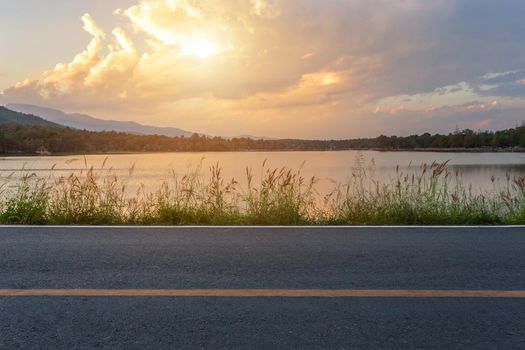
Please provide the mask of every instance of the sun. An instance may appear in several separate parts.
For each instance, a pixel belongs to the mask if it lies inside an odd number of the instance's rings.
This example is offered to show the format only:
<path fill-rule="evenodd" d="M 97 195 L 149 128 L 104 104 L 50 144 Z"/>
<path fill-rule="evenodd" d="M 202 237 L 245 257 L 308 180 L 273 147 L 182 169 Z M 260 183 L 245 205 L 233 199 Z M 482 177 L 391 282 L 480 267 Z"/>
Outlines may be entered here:
<path fill-rule="evenodd" d="M 209 58 L 209 57 L 218 53 L 219 51 L 219 47 L 216 42 L 208 38 L 198 37 L 190 38 L 182 45 L 181 50 L 181 54 L 191 56 L 197 57 L 203 59 Z"/>

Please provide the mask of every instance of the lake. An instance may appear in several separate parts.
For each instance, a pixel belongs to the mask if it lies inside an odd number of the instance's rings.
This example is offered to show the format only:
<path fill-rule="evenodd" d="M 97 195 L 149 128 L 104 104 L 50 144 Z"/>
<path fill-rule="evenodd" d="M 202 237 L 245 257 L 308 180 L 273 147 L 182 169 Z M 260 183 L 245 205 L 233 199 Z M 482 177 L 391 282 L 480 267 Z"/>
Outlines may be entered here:
<path fill-rule="evenodd" d="M 358 158 L 362 158 L 365 167 L 375 164 L 372 168 L 376 178 L 385 181 L 395 176 L 397 166 L 404 172 L 417 170 L 421 164 L 426 163 L 450 161 L 448 170 L 460 173 L 465 183 L 470 184 L 476 189 L 489 190 L 493 189 L 492 176 L 501 184 L 505 182 L 506 174 L 513 176 L 525 174 L 525 153 L 460 153 L 414 152 L 340 151 L 336 152 L 239 152 L 217 153 L 173 153 L 105 155 L 70 156 L 26 157 L 10 157 L 0 158 L 0 175 L 4 182 L 8 181 L 12 188 L 23 175 L 33 174 L 41 178 L 63 176 L 73 172 L 78 173 L 92 166 L 101 176 L 106 176 L 111 172 L 123 178 L 131 189 L 143 184 L 148 191 L 154 191 L 162 182 L 170 179 L 172 173 L 183 175 L 193 171 L 200 166 L 202 176 L 208 176 L 208 167 L 219 163 L 226 178 L 236 178 L 243 185 L 247 166 L 252 169 L 256 175 L 261 173 L 262 164 L 266 161 L 266 168 L 275 168 L 288 167 L 292 169 L 300 169 L 305 178 L 313 176 L 319 178 L 318 191 L 323 194 L 333 189 L 333 182 L 344 183 L 351 174 Z M 134 170 L 130 176 L 130 169 L 134 164 Z"/>

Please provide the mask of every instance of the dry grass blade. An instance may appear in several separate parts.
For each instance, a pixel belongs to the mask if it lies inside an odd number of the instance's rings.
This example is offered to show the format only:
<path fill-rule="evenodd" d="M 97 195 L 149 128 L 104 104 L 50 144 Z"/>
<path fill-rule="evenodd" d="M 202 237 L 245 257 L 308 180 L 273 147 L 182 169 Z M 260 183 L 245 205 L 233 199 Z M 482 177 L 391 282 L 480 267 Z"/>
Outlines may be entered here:
<path fill-rule="evenodd" d="M 172 171 L 172 180 L 163 182 L 156 192 L 150 193 L 142 186 L 136 190 L 128 188 L 124 179 L 116 175 L 111 167 L 106 171 L 107 157 L 102 164 L 103 172 L 97 171 L 84 160 L 85 168 L 69 175 L 41 179 L 34 173 L 24 173 L 13 190 L 4 184 L 0 186 L 0 223 L 9 224 L 163 224 L 258 224 L 262 225 L 335 224 L 482 224 L 525 223 L 525 176 L 507 177 L 507 187 L 498 188 L 494 177 L 490 179 L 494 184 L 494 192 L 480 193 L 463 184 L 459 172 L 454 179 L 448 169 L 448 162 L 427 164 L 405 173 L 397 166 L 395 178 L 386 182 L 375 179 L 375 162 L 367 166 L 360 155 L 355 162 L 347 183 L 332 182 L 334 188 L 326 194 L 319 194 L 316 187 L 319 181 L 316 177 L 305 178 L 301 173 L 303 165 L 297 170 L 286 168 L 267 168 L 267 161 L 263 162 L 258 182 L 251 168 L 245 168 L 245 180 L 225 179 L 219 163 L 209 167 L 208 176 L 201 174 L 201 166 L 179 177 Z M 135 169 L 134 163 L 128 172 L 131 177 Z"/>

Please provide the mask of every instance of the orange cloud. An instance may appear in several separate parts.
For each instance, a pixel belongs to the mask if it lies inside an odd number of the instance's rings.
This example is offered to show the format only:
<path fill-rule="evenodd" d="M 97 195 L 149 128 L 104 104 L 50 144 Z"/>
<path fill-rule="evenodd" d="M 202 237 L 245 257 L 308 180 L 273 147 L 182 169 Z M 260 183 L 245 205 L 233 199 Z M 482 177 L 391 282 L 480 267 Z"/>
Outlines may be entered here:
<path fill-rule="evenodd" d="M 388 31 L 384 30 L 394 23 L 409 23 L 405 18 L 424 11 L 436 12 L 443 2 L 392 1 L 381 0 L 382 7 L 389 8 L 372 19 L 377 22 L 364 35 L 359 31 L 370 26 L 360 15 L 376 8 L 366 1 L 309 2 L 308 6 L 301 0 L 137 0 L 136 5 L 114 11 L 120 25 L 106 34 L 89 14 L 82 16 L 83 28 L 91 37 L 85 49 L 68 62 L 59 64 L 36 77 L 23 81 L 4 90 L 1 96 L 7 102 L 21 102 L 47 105 L 73 111 L 79 110 L 118 119 L 132 119 L 210 133 L 235 134 L 234 128 L 245 127 L 240 133 L 265 127 L 274 129 L 286 119 L 289 127 L 317 132 L 320 126 L 328 128 L 328 123 L 338 133 L 344 124 L 359 130 L 365 126 L 361 118 L 380 117 L 411 112 L 416 108 L 401 100 L 381 104 L 380 98 L 392 95 L 391 90 L 411 79 L 396 79 L 388 69 L 390 63 L 384 38 Z M 394 49 L 396 58 L 404 55 L 406 48 L 403 43 Z M 305 118 L 313 123 L 309 126 L 297 122 Z M 396 72 L 405 73 L 395 61 Z M 261 133 L 276 135 L 271 130 Z"/>
<path fill-rule="evenodd" d="M 308 38 L 317 48 L 305 54 L 301 28 L 294 29 L 288 18 L 281 18 L 290 4 L 281 1 L 253 0 L 194 1 L 190 0 L 141 0 L 136 6 L 115 11 L 117 15 L 128 19 L 135 31 L 146 35 L 145 45 L 135 45 L 136 37 L 120 27 L 113 30 L 109 38 L 88 13 L 82 17 L 84 29 L 92 38 L 85 50 L 75 56 L 71 62 L 57 64 L 55 68 L 44 72 L 40 79 L 30 79 L 31 83 L 18 84 L 3 91 L 6 100 L 56 105 L 60 107 L 85 109 L 94 104 L 115 108 L 119 104 L 142 111 L 144 103 L 151 106 L 194 98 L 232 100 L 227 106 L 259 106 L 261 100 L 267 100 L 263 105 L 273 106 L 320 103 L 333 100 L 334 95 L 353 88 L 363 74 L 367 74 L 365 67 L 376 67 L 368 58 L 341 58 L 333 54 L 320 61 L 316 53 L 326 42 L 320 38 Z"/>

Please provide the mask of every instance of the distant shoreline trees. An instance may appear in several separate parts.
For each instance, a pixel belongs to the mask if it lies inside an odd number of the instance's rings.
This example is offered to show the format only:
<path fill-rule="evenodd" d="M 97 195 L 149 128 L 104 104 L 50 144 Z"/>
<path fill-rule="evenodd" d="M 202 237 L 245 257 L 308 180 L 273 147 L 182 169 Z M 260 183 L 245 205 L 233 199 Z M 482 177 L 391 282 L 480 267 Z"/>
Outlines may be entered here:
<path fill-rule="evenodd" d="M 246 138 L 227 139 L 219 137 L 209 137 L 196 134 L 190 137 L 172 137 L 157 135 L 139 135 L 117 132 L 97 132 L 50 126 L 31 126 L 16 124 L 1 124 L 0 129 L 0 154 L 34 154 L 38 147 L 44 146 L 54 153 L 96 153 L 129 152 L 192 152 L 215 151 L 303 151 L 358 150 L 440 150 L 444 151 L 463 150 L 479 151 L 501 149 L 525 150 L 525 126 L 495 132 L 466 130 L 458 131 L 446 135 L 438 134 L 432 135 L 428 133 L 403 137 L 382 135 L 378 137 L 342 140 L 307 140 L 291 139 L 261 140 Z"/>

